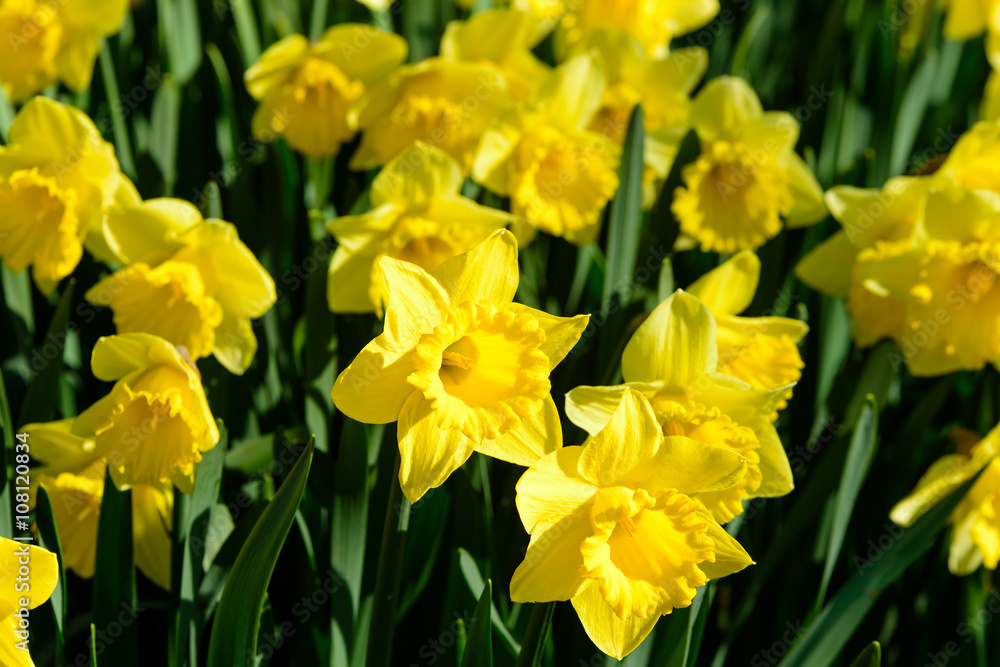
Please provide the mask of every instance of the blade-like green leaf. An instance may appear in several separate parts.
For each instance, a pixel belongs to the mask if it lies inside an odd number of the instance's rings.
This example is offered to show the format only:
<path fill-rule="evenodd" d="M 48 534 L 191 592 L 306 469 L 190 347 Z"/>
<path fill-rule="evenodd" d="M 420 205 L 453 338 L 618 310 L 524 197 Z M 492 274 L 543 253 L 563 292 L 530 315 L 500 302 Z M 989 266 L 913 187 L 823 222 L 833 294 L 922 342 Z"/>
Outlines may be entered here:
<path fill-rule="evenodd" d="M 458 549 L 460 569 L 466 582 L 474 596 L 478 596 L 485 586 L 484 582 L 474 558 L 465 549 Z M 491 607 L 491 616 L 493 627 L 500 636 L 505 647 L 512 656 L 517 656 L 521 651 L 521 646 L 513 637 L 503 622 L 500 615 L 495 607 Z"/>
<path fill-rule="evenodd" d="M 877 432 L 878 408 L 874 397 L 869 393 L 860 414 L 855 424 L 837 493 L 833 521 L 828 542 L 823 574 L 816 604 L 817 608 L 821 607 L 825 599 L 828 586 L 840 553 L 849 523 L 859 494 L 875 452 Z"/>
<path fill-rule="evenodd" d="M 65 570 L 62 549 L 49 495 L 44 486 L 39 486 L 37 492 L 35 514 L 39 545 L 56 555 L 59 567 L 59 576 L 52 594 L 45 606 L 52 610 L 55 627 L 55 652 L 57 664 L 65 664 L 65 627 L 66 605 Z"/>
<path fill-rule="evenodd" d="M 137 605 L 135 568 L 133 556 L 131 491 L 118 491 L 109 473 L 106 473 L 98 529 L 95 575 L 93 581 L 93 609 L 98 639 L 105 648 L 101 658 L 112 665 L 138 664 L 139 651 L 138 624 L 134 622 L 126 624 L 119 621 L 119 615 L 126 614 L 133 619 L 142 611 Z M 113 624 L 122 627 L 122 634 L 108 642 L 103 635 Z"/>
<path fill-rule="evenodd" d="M 477 604 L 472 622 L 468 632 L 468 640 L 462 658 L 462 667 L 493 667 L 492 652 L 491 607 L 492 583 L 488 579 Z"/>
<path fill-rule="evenodd" d="M 114 62 L 106 41 L 100 52 L 99 61 L 107 99 L 110 109 L 115 149 L 116 154 L 123 173 L 134 181 L 137 177 L 137 173 L 133 156 L 128 126 L 125 121 L 125 108 L 122 102 L 116 77 Z"/>
<path fill-rule="evenodd" d="M 66 329 L 76 280 L 70 279 L 60 299 L 56 310 L 40 349 L 35 357 L 38 363 L 33 363 L 32 368 L 36 373 L 27 390 L 19 415 L 18 423 L 22 425 L 30 423 L 49 420 L 53 418 L 59 394 L 58 390 L 59 378 L 63 368 L 63 354 L 66 338 Z"/>
<path fill-rule="evenodd" d="M 159 22 L 161 44 L 165 45 L 170 71 L 181 85 L 186 83 L 196 71 L 201 63 L 203 51 L 197 0 L 161 0 L 156 3 Z"/>
<path fill-rule="evenodd" d="M 642 108 L 637 105 L 633 111 L 628 127 L 621 159 L 619 187 L 611 205 L 609 220 L 605 276 L 601 308 L 607 309 L 616 295 L 633 283 L 642 221 L 642 190 L 644 170 L 643 155 L 644 130 Z"/>
<path fill-rule="evenodd" d="M 881 648 L 878 641 L 874 641 L 866 647 L 851 664 L 850 667 L 881 667 Z"/>
<path fill-rule="evenodd" d="M 305 450 L 261 516 L 241 550 L 230 573 L 216 612 L 209 646 L 208 663 L 209 667 L 228 667 L 245 662 L 247 656 L 255 655 L 261 610 L 271 576 L 281 551 L 282 546 L 294 520 L 306 486 L 314 445 L 311 439 Z"/>
<path fill-rule="evenodd" d="M 177 152 L 179 140 L 180 126 L 181 89 L 174 77 L 169 75 L 164 77 L 154 96 L 150 121 L 151 127 L 149 145 L 149 153 L 162 174 L 166 196 L 172 194 L 173 186 L 177 179 Z"/>

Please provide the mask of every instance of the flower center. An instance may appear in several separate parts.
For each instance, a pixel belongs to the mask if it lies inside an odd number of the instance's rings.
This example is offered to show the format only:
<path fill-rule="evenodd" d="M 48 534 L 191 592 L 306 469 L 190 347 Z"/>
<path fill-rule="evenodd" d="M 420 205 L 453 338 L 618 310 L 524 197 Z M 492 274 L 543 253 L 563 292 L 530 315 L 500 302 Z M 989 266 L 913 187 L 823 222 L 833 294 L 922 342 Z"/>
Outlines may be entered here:
<path fill-rule="evenodd" d="M 57 281 L 71 273 L 82 256 L 81 239 L 85 230 L 80 229 L 75 191 L 60 188 L 56 180 L 42 175 L 37 168 L 16 171 L 7 179 L 0 177 L 0 255 L 13 271 L 18 272 L 32 264 L 35 279 Z"/>
<path fill-rule="evenodd" d="M 448 98 L 439 95 L 425 94 L 406 94 L 390 113 L 390 122 L 406 129 L 406 135 L 414 139 L 430 141 L 437 147 L 448 152 L 466 171 L 471 164 L 475 147 L 468 112 L 464 111 L 461 105 Z"/>
<path fill-rule="evenodd" d="M 541 409 L 542 401 L 549 391 L 548 358 L 539 348 L 545 339 L 544 332 L 532 315 L 493 305 L 466 302 L 450 310 L 445 321 L 432 332 L 423 336 L 415 349 L 414 371 L 407 380 L 432 401 L 440 428 L 461 430 L 466 436 L 477 442 L 498 437 L 507 431 L 520 425 L 521 419 L 530 419 Z"/>
<path fill-rule="evenodd" d="M 619 618 L 624 620 L 632 616 L 643 618 L 668 613 L 675 608 L 689 606 L 698 587 L 705 584 L 708 579 L 696 564 L 715 560 L 713 542 L 707 535 L 708 519 L 699 513 L 704 511 L 700 503 L 671 489 L 652 496 L 642 489 L 634 490 L 623 487 L 608 487 L 595 494 L 590 513 L 593 535 L 585 539 L 581 547 L 583 562 L 580 575 L 600 581 L 601 592 Z"/>
<path fill-rule="evenodd" d="M 731 253 L 741 249 L 758 247 L 781 230 L 781 217 L 790 213 L 793 202 L 784 173 L 775 163 L 774 156 L 763 151 L 752 152 L 744 145 L 718 141 L 710 144 L 698 159 L 683 169 L 684 186 L 678 189 L 673 206 L 683 231 L 701 242 L 703 249 Z"/>

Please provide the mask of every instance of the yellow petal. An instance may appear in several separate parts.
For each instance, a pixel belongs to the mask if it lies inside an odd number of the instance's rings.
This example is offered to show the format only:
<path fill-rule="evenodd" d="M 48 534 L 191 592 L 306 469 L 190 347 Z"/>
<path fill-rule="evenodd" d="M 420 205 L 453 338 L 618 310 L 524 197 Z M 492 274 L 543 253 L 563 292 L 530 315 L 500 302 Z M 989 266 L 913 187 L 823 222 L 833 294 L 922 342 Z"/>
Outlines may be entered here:
<path fill-rule="evenodd" d="M 259 100 L 265 96 L 270 89 L 279 84 L 290 75 L 292 70 L 303 62 L 307 55 L 309 47 L 308 39 L 302 35 L 294 34 L 282 39 L 268 47 L 257 61 L 248 67 L 244 75 L 244 82 L 250 95 Z"/>
<path fill-rule="evenodd" d="M 557 68 L 546 85 L 541 88 L 542 92 L 537 102 L 546 112 L 554 123 L 562 127 L 582 131 L 588 125 L 600 106 L 605 86 L 605 79 L 599 60 L 590 54 L 584 54 L 571 58 Z"/>
<path fill-rule="evenodd" d="M 763 115 L 763 108 L 757 95 L 749 85 L 741 79 L 729 76 L 722 76 L 708 82 L 694 99 L 691 111 L 691 119 L 702 141 L 731 140 L 740 137 L 744 127 L 749 121 L 759 118 Z"/>
<path fill-rule="evenodd" d="M 728 534 L 723 528 L 713 521 L 709 521 L 707 535 L 715 544 L 714 550 L 715 558 L 714 562 L 705 561 L 698 564 L 698 568 L 710 579 L 718 579 L 743 570 L 754 562 L 737 540 Z"/>
<path fill-rule="evenodd" d="M 620 403 L 603 429 L 587 441 L 579 463 L 579 473 L 597 486 L 610 486 L 624 484 L 623 480 L 633 477 L 649 464 L 663 443 L 663 434 L 659 423 L 648 400 L 640 393 L 626 386 Z"/>
<path fill-rule="evenodd" d="M 562 447 L 562 434 L 559 413 L 550 394 L 543 399 L 543 405 L 537 416 L 530 420 L 522 420 L 520 427 L 508 431 L 497 440 L 484 440 L 474 447 L 479 453 L 523 466 L 530 466 L 546 455 Z"/>
<path fill-rule="evenodd" d="M 961 576 L 970 574 L 979 568 L 983 563 L 983 555 L 973 540 L 972 531 L 976 521 L 976 516 L 975 512 L 970 512 L 954 525 L 950 544 L 948 564 L 949 569 L 953 574 Z"/>
<path fill-rule="evenodd" d="M 413 264 L 388 257 L 381 257 L 378 264 L 387 296 L 386 311 L 383 336 L 391 347 L 412 347 L 422 335 L 430 332 L 441 323 L 443 315 L 449 307 L 449 297 L 441 283 L 421 268 Z"/>
<path fill-rule="evenodd" d="M 332 399 L 337 409 L 353 419 L 365 423 L 382 424 L 396 421 L 406 401 L 415 390 L 413 386 L 407 383 L 407 377 L 413 372 L 412 349 L 397 350 L 390 347 L 386 338 L 382 335 L 371 341 L 339 375 L 331 391 Z"/>
<path fill-rule="evenodd" d="M 791 318 L 781 317 L 750 317 L 727 316 L 718 318 L 717 324 L 719 332 L 725 329 L 743 336 L 751 337 L 757 335 L 762 335 L 781 338 L 786 336 L 796 343 L 802 340 L 809 332 L 809 327 L 805 322 Z"/>
<path fill-rule="evenodd" d="M 0 537 L 0 610 L 0 618 L 12 613 L 21 606 L 20 601 L 24 597 L 27 609 L 34 609 L 49 599 L 58 581 L 59 566 L 55 554 L 42 548 L 5 538 Z M 15 585 L 21 565 L 27 565 L 30 570 L 27 583 L 29 590 L 15 591 Z"/>
<path fill-rule="evenodd" d="M 170 530 L 173 508 L 173 492 L 169 490 L 147 485 L 138 485 L 132 488 L 133 540 L 136 566 L 152 581 L 164 590 L 170 590 L 171 559 L 171 539 Z"/>
<path fill-rule="evenodd" d="M 522 475 L 516 486 L 516 504 L 520 518 L 527 532 L 533 535 L 546 527 L 557 523 L 567 516 L 576 515 L 584 518 L 588 516 L 585 506 L 589 503 L 597 488 L 583 479 L 578 472 L 579 460 L 585 448 L 577 446 L 561 448 L 538 460 Z"/>
<path fill-rule="evenodd" d="M 652 630 L 660 616 L 655 614 L 645 618 L 631 616 L 625 621 L 617 616 L 609 603 L 601 595 L 599 582 L 593 580 L 572 599 L 573 605 L 589 637 L 600 650 L 611 656 L 621 660 L 635 649 Z"/>
<path fill-rule="evenodd" d="M 99 379 L 110 382 L 118 379 L 136 370 L 141 370 L 160 364 L 169 364 L 190 374 L 192 369 L 179 355 L 176 348 L 161 338 L 144 333 L 129 333 L 120 335 L 100 337 L 93 350 L 91 362 L 94 374 Z"/>
<path fill-rule="evenodd" d="M 507 117 L 502 117 L 499 121 L 487 128 L 479 142 L 471 171 L 473 179 L 495 193 L 505 196 L 510 194 L 511 189 L 510 178 L 511 170 L 507 168 L 506 162 L 513 154 L 520 142 L 522 134 L 520 127 L 512 122 L 507 122 Z"/>
<path fill-rule="evenodd" d="M 399 482 L 406 497 L 412 502 L 417 502 L 428 490 L 439 486 L 470 457 L 474 449 L 474 442 L 457 430 L 444 430 L 438 427 L 436 417 L 432 408 L 432 403 L 419 392 L 415 392 L 409 397 L 400 414 L 397 431 L 400 454 Z"/>
<path fill-rule="evenodd" d="M 910 525 L 977 472 L 979 466 L 971 464 L 969 457 L 958 454 L 951 454 L 940 458 L 931 465 L 917 483 L 913 491 L 895 505 L 890 512 L 890 518 L 896 523 L 902 526 Z"/>
<path fill-rule="evenodd" d="M 682 436 L 670 436 L 665 438 L 655 458 L 649 460 L 645 469 L 637 469 L 628 480 L 629 484 L 651 489 L 673 488 L 687 495 L 714 492 L 729 489 L 741 481 L 746 473 L 746 464 L 738 453 L 727 448 L 707 444 Z"/>
<path fill-rule="evenodd" d="M 986 241 L 997 242 L 1000 238 L 996 228 L 1000 222 L 1000 193 L 983 190 L 969 190 L 957 188 L 949 188 L 945 190 L 933 192 L 927 196 L 925 225 L 928 235 L 934 239 L 955 240 L 964 243 L 972 243 Z"/>
<path fill-rule="evenodd" d="M 197 207 L 183 200 L 167 198 L 149 200 L 136 204 L 117 205 L 109 209 L 105 225 L 107 239 L 110 246 L 124 263 L 144 262 L 156 265 L 184 245 L 174 237 L 178 232 L 202 222 L 202 217 Z"/>
<path fill-rule="evenodd" d="M 593 533 L 587 512 L 583 511 L 576 514 L 567 515 L 533 534 L 524 558 L 513 574 L 510 587 L 511 600 L 515 602 L 540 602 L 568 600 L 577 594 L 586 581 L 578 574 L 583 564 L 581 549 L 582 542 Z"/>
<path fill-rule="evenodd" d="M 57 69 L 60 80 L 70 89 L 77 92 L 81 92 L 90 86 L 95 64 L 100 48 L 100 40 L 96 35 L 75 31 L 64 36 L 57 62 Z"/>
<path fill-rule="evenodd" d="M 79 0 L 60 6 L 61 18 L 73 27 L 85 32 L 94 32 L 101 36 L 108 36 L 118 32 L 125 14 L 129 11 L 130 5 L 129 0 Z"/>
<path fill-rule="evenodd" d="M 512 233 L 505 230 L 499 230 L 467 252 L 446 261 L 430 274 L 444 287 L 452 304 L 459 304 L 465 301 L 489 302 L 497 305 L 511 302 L 517 289 L 519 277 L 517 262 L 517 243 Z"/>
<path fill-rule="evenodd" d="M 71 430 L 73 418 L 50 422 L 29 424 L 22 427 L 21 431 L 29 434 L 30 448 L 31 457 L 44 464 L 51 465 L 61 464 L 65 461 L 81 461 L 92 458 L 94 445 L 92 440 L 74 434 Z"/>
<path fill-rule="evenodd" d="M 810 169 L 802 159 L 793 152 L 789 151 L 779 158 L 779 164 L 783 167 L 787 180 L 787 185 L 792 196 L 792 207 L 786 218 L 786 228 L 801 228 L 815 223 L 826 217 L 827 209 L 824 200 L 823 190 Z"/>
<path fill-rule="evenodd" d="M 6 667 L 35 667 L 28 650 L 23 650 L 17 647 L 17 643 L 26 641 L 26 637 L 16 633 L 21 632 L 18 617 L 11 616 L 0 620 L 0 663 Z M 22 645 L 27 647 L 31 643 L 26 643 Z"/>
<path fill-rule="evenodd" d="M 594 386 L 584 386 L 576 387 L 566 394 L 566 416 L 575 424 L 586 431 L 591 435 L 595 435 L 605 427 L 620 404 L 626 388 L 630 388 L 650 398 L 662 387 L 662 383 L 627 383 L 629 384 L 608 387 Z"/>
<path fill-rule="evenodd" d="M 839 231 L 812 249 L 795 267 L 795 276 L 807 285 L 826 294 L 843 298 L 847 296 L 850 287 L 852 274 L 857 255 L 857 250 L 844 231 Z"/>
<path fill-rule="evenodd" d="M 215 341 L 212 353 L 219 362 L 228 370 L 236 375 L 242 375 L 249 367 L 255 355 L 258 345 L 251 321 L 248 317 L 241 315 L 235 315 L 226 312 L 222 321 L 215 331 Z"/>
<path fill-rule="evenodd" d="M 464 179 L 460 166 L 444 151 L 426 144 L 422 141 L 415 141 L 397 155 L 381 170 L 372 183 L 370 196 L 373 205 L 378 206 L 389 203 L 416 205 L 426 203 L 444 194 L 455 194 L 460 190 Z"/>
<path fill-rule="evenodd" d="M 407 41 L 398 35 L 375 29 L 371 24 L 345 23 L 328 28 L 324 33 L 315 51 L 335 64 L 350 78 L 362 81 L 367 85 L 374 83 L 391 72 L 406 60 L 408 49 Z"/>
<path fill-rule="evenodd" d="M 327 287 L 327 301 L 329 309 L 335 313 L 366 313 L 375 311 L 376 306 L 371 299 L 372 277 L 376 255 L 363 252 L 352 252 L 343 244 L 338 246 L 333 255 L 328 272 Z"/>
<path fill-rule="evenodd" d="M 708 307 L 716 315 L 736 315 L 747 309 L 754 298 L 760 275 L 760 261 L 752 251 L 746 250 L 735 255 L 720 266 L 705 274 L 689 287 L 687 291 Z"/>
<path fill-rule="evenodd" d="M 717 363 L 716 334 L 716 324 L 710 311 L 694 297 L 679 290 L 658 305 L 638 329 L 627 345 L 622 356 L 622 373 L 626 382 L 646 382 L 663 381 L 669 387 L 683 387 L 693 383 L 704 373 L 714 371 Z"/>

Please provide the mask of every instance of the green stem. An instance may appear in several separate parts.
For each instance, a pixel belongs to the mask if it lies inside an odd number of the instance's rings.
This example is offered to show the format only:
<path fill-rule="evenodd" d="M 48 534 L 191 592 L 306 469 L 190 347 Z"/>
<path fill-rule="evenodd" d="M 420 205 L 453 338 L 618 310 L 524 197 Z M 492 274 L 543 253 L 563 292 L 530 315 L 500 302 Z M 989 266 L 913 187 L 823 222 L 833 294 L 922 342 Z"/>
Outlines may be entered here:
<path fill-rule="evenodd" d="M 387 505 L 375 587 L 367 661 L 368 667 L 390 667 L 402 562 L 410 515 L 410 503 L 403 495 L 398 479 L 400 461 L 397 453 L 394 472 Z"/>
<path fill-rule="evenodd" d="M 128 131 L 123 114 L 123 109 L 114 69 L 114 64 L 106 40 L 101 50 L 99 58 L 102 75 L 112 120 L 112 124 L 116 153 L 122 170 L 131 180 L 136 180 L 137 174 L 133 158 Z"/>
<path fill-rule="evenodd" d="M 12 418 L 2 374 L 0 372 L 0 420 L 2 420 L 3 434 L 3 456 L 0 462 L 0 472 L 2 483 L 2 489 L 0 489 L 0 535 L 9 538 L 13 538 L 13 520 L 11 503 L 10 484 L 12 480 L 14 450 L 15 428 Z"/>
<path fill-rule="evenodd" d="M 523 639 L 521 651 L 514 667 L 534 667 L 539 664 L 550 625 L 555 603 L 548 602 L 546 603 L 537 603 L 533 605 L 532 613 Z"/>

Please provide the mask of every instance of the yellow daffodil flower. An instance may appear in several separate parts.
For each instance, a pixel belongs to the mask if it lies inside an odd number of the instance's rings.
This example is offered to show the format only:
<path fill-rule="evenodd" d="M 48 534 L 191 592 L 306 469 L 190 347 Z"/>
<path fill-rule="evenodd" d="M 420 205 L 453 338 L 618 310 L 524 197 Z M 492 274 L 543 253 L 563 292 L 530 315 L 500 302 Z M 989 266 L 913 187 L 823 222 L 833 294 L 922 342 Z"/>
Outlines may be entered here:
<path fill-rule="evenodd" d="M 384 332 L 366 346 L 337 379 L 332 390 L 333 403 L 350 418 L 367 423 L 396 422 L 401 460 L 399 478 L 405 496 L 415 503 L 428 489 L 437 487 L 475 451 L 526 466 L 562 445 L 558 412 L 550 394 L 549 373 L 574 346 L 590 318 L 585 315 L 562 319 L 511 301 L 518 285 L 517 247 L 512 234 L 502 229 L 467 252 L 446 261 L 430 273 L 413 264 L 384 256 L 377 263 L 387 292 Z"/>
<path fill-rule="evenodd" d="M 87 300 L 96 305 L 111 307 L 118 333 L 150 333 L 186 349 L 194 360 L 213 354 L 231 373 L 242 374 L 249 366 L 258 347 L 250 319 L 262 317 L 276 301 L 276 289 L 272 279 L 253 254 L 239 239 L 234 225 L 215 219 L 203 220 L 197 208 L 185 201 L 173 199 L 156 199 L 143 202 L 133 193 L 130 200 L 120 195 L 118 204 L 109 210 L 107 221 L 108 238 L 113 249 L 127 266 L 101 281 L 86 293 Z"/>
<path fill-rule="evenodd" d="M 497 194 L 510 197 L 512 213 L 528 227 L 563 237 L 575 244 L 584 245 L 594 241 L 599 233 L 601 212 L 618 187 L 619 147 L 603 135 L 587 130 L 601 104 L 605 84 L 599 64 L 590 54 L 573 58 L 556 69 L 531 104 L 513 108 L 503 115 L 485 132 L 476 155 L 473 178 Z"/>
<path fill-rule="evenodd" d="M 628 33 L 612 28 L 595 29 L 574 47 L 572 53 L 596 52 L 601 58 L 606 79 L 601 105 L 588 128 L 607 137 L 619 145 L 623 144 L 631 115 L 636 105 L 641 103 L 645 129 L 644 160 L 644 206 L 649 209 L 655 202 L 659 184 L 668 175 L 681 142 L 687 130 L 691 103 L 690 94 L 703 76 L 708 63 L 708 51 L 699 47 L 680 49 L 660 59 L 649 59 L 641 44 Z"/>
<path fill-rule="evenodd" d="M 993 67 L 1000 69 L 1000 23 L 997 19 L 997 14 L 1000 7 L 998 0 L 946 0 L 946 15 L 943 31 L 945 37 L 952 40 L 963 41 L 972 39 L 986 32 L 987 34 L 985 46 L 988 59 Z"/>
<path fill-rule="evenodd" d="M 486 11 L 475 15 L 466 21 L 453 21 L 449 23 L 441 42 L 441 58 L 450 61 L 470 61 L 493 65 L 501 72 L 506 82 L 509 94 L 516 100 L 526 100 L 533 96 L 539 85 L 549 74 L 550 68 L 530 52 L 542 39 L 546 32 L 542 25 L 530 15 L 516 9 L 506 8 Z"/>
<path fill-rule="evenodd" d="M 594 436 L 605 427 L 628 388 L 640 393 L 648 399 L 665 434 L 683 436 L 734 451 L 746 461 L 747 473 L 731 488 L 698 495 L 719 523 L 725 523 L 743 511 L 742 501 L 747 498 L 785 496 L 793 487 L 792 472 L 786 455 L 770 417 L 791 387 L 787 386 L 766 390 L 756 389 L 740 379 L 719 373 L 718 349 L 715 320 L 707 307 L 693 296 L 679 290 L 658 306 L 640 326 L 627 345 L 622 356 L 622 373 L 626 384 L 608 387 L 580 386 L 566 394 L 566 412 L 571 421 Z"/>
<path fill-rule="evenodd" d="M 327 229 L 339 242 L 330 265 L 328 283 L 328 304 L 332 312 L 380 312 L 385 291 L 378 268 L 379 257 L 387 256 L 413 263 L 430 273 L 446 260 L 468 250 L 511 221 L 510 215 L 495 209 L 481 206 L 459 194 L 464 178 L 459 167 L 448 154 L 418 141 L 393 158 L 372 182 L 370 198 L 374 210 L 361 215 L 339 217 L 327 223 Z"/>
<path fill-rule="evenodd" d="M 12 271 L 19 272 L 31 265 L 35 283 L 45 294 L 51 293 L 60 280 L 72 273 L 82 256 L 84 246 L 104 260 L 110 259 L 103 236 L 103 217 L 124 182 L 112 146 L 103 140 L 99 131 L 85 114 L 74 108 L 43 97 L 36 97 L 22 108 L 11 123 L 8 145 L 0 147 L 0 257 Z"/>
<path fill-rule="evenodd" d="M 369 87 L 387 75 L 406 60 L 408 46 L 403 38 L 364 24 L 341 24 L 328 29 L 319 41 L 312 43 L 302 35 L 291 35 L 270 46 L 257 61 L 247 69 L 244 79 L 248 91 L 260 104 L 252 119 L 253 134 L 258 140 L 269 141 L 279 136 L 284 137 L 295 150 L 313 157 L 336 155 L 342 144 L 353 137 L 355 131 L 347 123 L 349 110 Z"/>
<path fill-rule="evenodd" d="M 531 539 L 524 559 L 513 575 L 510 598 L 515 602 L 571 601 L 588 635 L 601 651 L 621 660 L 641 643 L 661 616 L 690 605 L 700 585 L 742 570 L 753 562 L 742 546 L 719 525 L 696 497 L 730 489 L 745 475 L 746 465 L 737 453 L 674 434 L 665 437 L 649 402 L 639 392 L 625 389 L 607 424 L 581 447 L 572 446 L 553 451 L 533 464 L 517 483 L 516 506 Z"/>
<path fill-rule="evenodd" d="M 48 550 L 0 536 L 0 663 L 6 667 L 34 667 L 28 648 L 28 621 L 24 621 L 15 614 L 22 608 L 35 609 L 49 599 L 58 583 L 59 567 L 56 555 Z M 26 565 L 30 569 L 27 591 L 17 586 L 21 576 L 20 568 Z"/>
<path fill-rule="evenodd" d="M 1000 290 L 994 288 L 1000 268 L 1000 194 L 988 191 L 949 188 L 928 194 L 923 225 L 927 235 L 926 241 L 915 248 L 890 260 L 870 264 L 862 270 L 862 278 L 904 305 L 904 334 L 900 343 L 904 358 L 911 373 L 920 376 L 934 376 L 962 369 L 980 369 L 987 363 L 1000 364 Z"/>
<path fill-rule="evenodd" d="M 710 21 L 719 11 L 718 0 L 575 0 L 563 3 L 570 11 L 565 17 L 557 34 L 557 43 L 570 47 L 586 38 L 592 31 L 608 26 L 624 30 L 637 39 L 651 56 L 663 56 L 671 39 L 702 27 Z"/>
<path fill-rule="evenodd" d="M 44 487 L 51 498 L 53 514 L 59 533 L 64 565 L 83 578 L 92 578 L 95 568 L 96 544 L 106 465 L 96 452 L 94 440 L 73 434 L 71 430 L 72 418 L 59 421 L 25 426 L 22 430 L 30 435 L 32 457 L 45 465 L 32 471 L 31 485 Z M 173 492 L 170 484 L 155 485 L 137 485 L 132 487 L 133 547 L 136 566 L 152 581 L 165 590 L 170 590 L 171 527 L 173 508 Z M 37 496 L 32 492 L 32 507 Z"/>
<path fill-rule="evenodd" d="M 805 162 L 794 151 L 799 132 L 798 122 L 786 112 L 764 112 L 758 97 L 746 82 L 734 77 L 720 77 L 709 82 L 694 99 L 690 116 L 702 146 L 701 156 L 683 169 L 683 186 L 676 189 L 672 207 L 683 233 L 697 241 L 703 250 L 724 253 L 757 248 L 780 231 L 783 218 L 787 227 L 800 227 L 817 222 L 826 215 L 822 191 Z"/>
<path fill-rule="evenodd" d="M 496 67 L 476 62 L 457 62 L 436 58 L 429 58 L 415 64 L 401 67 L 383 81 L 365 93 L 349 114 L 349 123 L 354 130 L 363 130 L 362 140 L 350 163 L 351 169 L 362 170 L 383 166 L 412 142 L 419 140 L 443 150 L 454 158 L 465 174 L 470 171 L 477 144 L 487 125 L 512 104 L 504 77 Z"/>
<path fill-rule="evenodd" d="M 537 19 L 545 22 L 547 26 L 554 26 L 568 11 L 567 3 L 562 0 L 513 0 L 512 5 L 523 12 L 527 13 Z"/>
<path fill-rule="evenodd" d="M 996 121 L 1000 120 L 1000 72 L 995 69 L 991 71 L 986 83 L 980 108 L 979 117 L 981 121 Z"/>
<path fill-rule="evenodd" d="M 948 564 L 949 570 L 956 575 L 968 575 L 983 565 L 992 571 L 1000 561 L 1000 461 L 996 458 L 1000 441 L 1000 431 L 995 427 L 982 441 L 973 433 L 958 428 L 959 452 L 941 457 L 932 464 L 911 493 L 892 509 L 890 516 L 897 525 L 908 526 L 981 470 L 981 474 L 965 497 L 955 509 L 950 518 L 953 529 Z"/>
<path fill-rule="evenodd" d="M 146 334 L 131 333 L 100 338 L 94 348 L 91 361 L 94 374 L 100 380 L 115 383 L 109 394 L 96 402 L 73 421 L 71 428 L 73 434 L 94 441 L 94 453 L 106 462 L 117 488 L 124 489 L 142 484 L 156 486 L 172 481 L 183 493 L 192 493 L 195 465 L 202 459 L 202 452 L 212 449 L 219 442 L 219 432 L 206 399 L 198 371 L 185 353 L 161 338 Z"/>
<path fill-rule="evenodd" d="M 853 338 L 858 346 L 867 346 L 887 337 L 898 341 L 904 338 L 905 305 L 863 278 L 866 267 L 892 261 L 918 245 L 923 237 L 923 219 L 926 200 L 934 181 L 925 177 L 898 177 L 889 180 L 882 189 L 863 189 L 850 186 L 836 186 L 825 194 L 827 207 L 843 229 L 815 248 L 800 261 L 795 270 L 796 276 L 809 286 L 828 295 L 845 298 L 852 321 Z"/>
<path fill-rule="evenodd" d="M 720 266 L 704 275 L 688 288 L 688 292 L 697 298 L 711 310 L 717 324 L 718 372 L 737 377 L 755 388 L 768 390 L 795 384 L 801 378 L 801 370 L 804 366 L 797 345 L 808 332 L 808 326 L 803 321 L 782 317 L 741 317 L 737 315 L 747 309 L 754 298 L 760 277 L 760 261 L 752 251 L 743 251 Z M 783 400 L 776 407 L 780 410 L 788 404 Z"/>
<path fill-rule="evenodd" d="M 71 2 L 54 2 L 42 0 L 4 0 L 0 5 L 0 32 L 4 37 L 0 42 L 0 83 L 13 101 L 21 101 L 39 92 L 57 81 L 61 81 L 74 91 L 82 91 L 89 86 L 102 39 L 118 32 L 122 21 L 129 8 L 129 0 L 75 0 Z"/>

